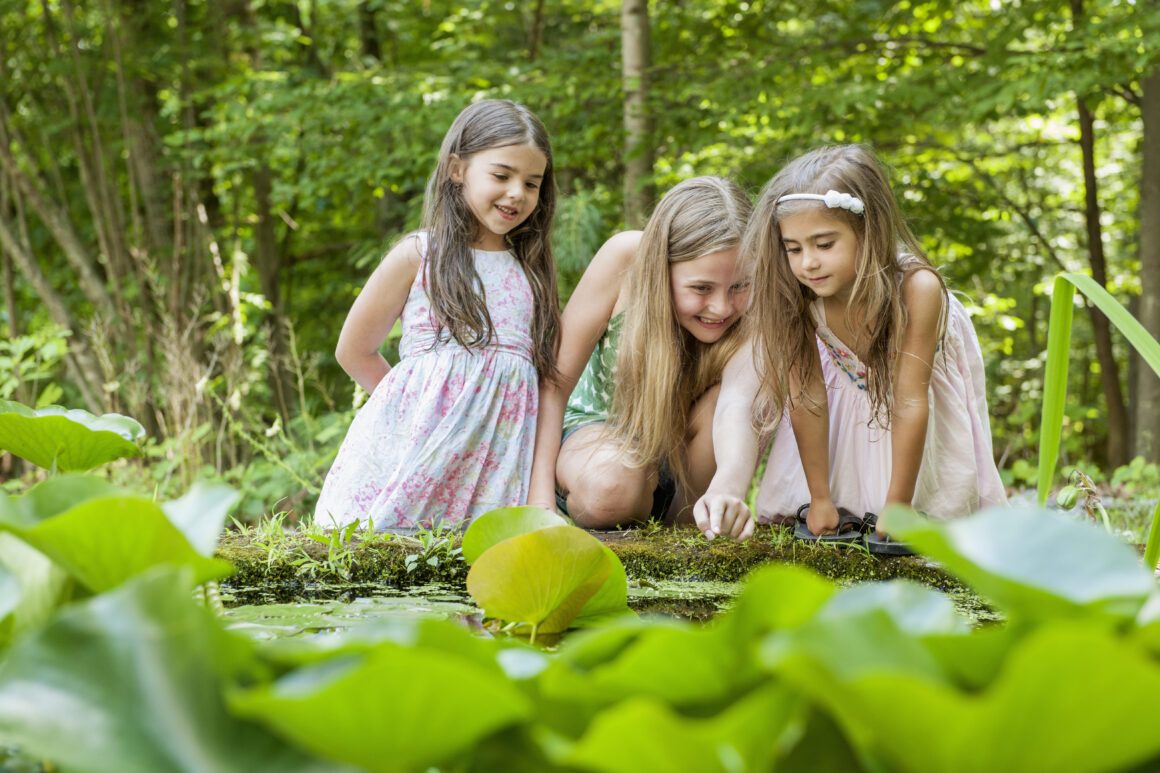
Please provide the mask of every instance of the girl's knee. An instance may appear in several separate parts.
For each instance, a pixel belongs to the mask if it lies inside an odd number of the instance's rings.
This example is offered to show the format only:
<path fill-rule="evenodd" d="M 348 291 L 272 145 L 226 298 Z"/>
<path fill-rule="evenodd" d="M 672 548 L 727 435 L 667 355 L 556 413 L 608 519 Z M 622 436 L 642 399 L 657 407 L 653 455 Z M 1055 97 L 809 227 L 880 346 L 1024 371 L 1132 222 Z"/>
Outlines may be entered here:
<path fill-rule="evenodd" d="M 647 518 L 652 500 L 652 488 L 648 475 L 622 475 L 608 474 L 588 476 L 569 492 L 567 501 L 569 513 L 578 525 L 584 528 L 595 529 L 609 528 Z"/>

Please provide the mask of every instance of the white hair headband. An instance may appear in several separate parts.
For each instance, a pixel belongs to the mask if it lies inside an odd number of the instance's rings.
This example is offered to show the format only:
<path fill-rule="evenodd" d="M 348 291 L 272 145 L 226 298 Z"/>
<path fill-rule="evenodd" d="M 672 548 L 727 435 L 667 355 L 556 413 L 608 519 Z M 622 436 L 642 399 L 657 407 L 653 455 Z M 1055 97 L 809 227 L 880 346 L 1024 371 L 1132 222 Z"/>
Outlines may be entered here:
<path fill-rule="evenodd" d="M 858 216 L 864 213 L 864 204 L 862 200 L 848 193 L 842 193 L 834 190 L 830 190 L 823 194 L 800 193 L 781 196 L 776 203 L 794 200 L 815 200 L 823 202 L 829 208 L 842 208 Z"/>

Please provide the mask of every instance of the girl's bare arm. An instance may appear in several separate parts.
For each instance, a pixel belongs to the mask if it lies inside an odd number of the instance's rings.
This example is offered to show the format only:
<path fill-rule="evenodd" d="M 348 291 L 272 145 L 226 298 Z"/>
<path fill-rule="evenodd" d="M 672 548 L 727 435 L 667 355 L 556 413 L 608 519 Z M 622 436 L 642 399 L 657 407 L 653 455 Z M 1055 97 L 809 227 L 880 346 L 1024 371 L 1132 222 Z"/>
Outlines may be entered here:
<path fill-rule="evenodd" d="M 421 261 L 418 238 L 409 238 L 401 241 L 384 257 L 356 298 L 341 330 L 336 348 L 336 358 L 342 368 L 368 393 L 372 392 L 391 368 L 378 351 L 401 314 Z"/>
<path fill-rule="evenodd" d="M 640 240 L 641 231 L 629 231 L 614 235 L 601 248 L 592 259 L 562 314 L 560 351 L 557 360 L 559 374 L 555 381 L 541 381 L 535 447 L 527 504 L 555 511 L 556 462 L 559 452 L 565 406 L 596 345 L 605 331 L 612 316 Z"/>
<path fill-rule="evenodd" d="M 885 504 L 897 502 L 911 504 L 923 454 L 929 410 L 929 389 L 932 368 L 939 337 L 939 319 L 945 303 L 945 292 L 937 277 L 931 271 L 917 270 L 905 277 L 901 285 L 902 300 L 907 312 L 908 321 L 902 336 L 893 391 L 893 412 L 891 420 L 892 466 Z"/>
<path fill-rule="evenodd" d="M 754 362 L 752 341 L 747 341 L 733 355 L 723 371 L 721 389 L 716 405 L 713 423 L 713 442 L 716 470 L 707 490 L 694 506 L 694 519 L 699 529 L 710 539 L 723 534 L 738 540 L 746 539 L 753 534 L 754 521 L 745 499 L 757 463 L 760 441 L 758 433 L 753 424 L 753 406 L 761 383 Z"/>

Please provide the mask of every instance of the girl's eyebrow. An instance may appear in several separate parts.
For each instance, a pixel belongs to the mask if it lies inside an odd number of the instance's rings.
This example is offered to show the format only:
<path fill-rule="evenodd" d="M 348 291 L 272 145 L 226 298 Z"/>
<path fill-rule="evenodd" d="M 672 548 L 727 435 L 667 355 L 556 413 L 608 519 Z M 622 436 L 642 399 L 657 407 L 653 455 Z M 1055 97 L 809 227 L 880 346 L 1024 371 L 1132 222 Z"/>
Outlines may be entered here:
<path fill-rule="evenodd" d="M 500 162 L 491 162 L 492 167 L 499 167 L 505 170 L 515 173 L 519 171 L 516 167 Z M 532 174 L 527 176 L 530 178 L 542 179 L 545 175 L 541 174 Z"/>
<path fill-rule="evenodd" d="M 811 234 L 805 237 L 807 239 L 816 239 L 830 237 L 835 235 L 839 232 L 835 231 L 825 231 Z M 782 242 L 796 242 L 799 240 L 783 237 Z"/>

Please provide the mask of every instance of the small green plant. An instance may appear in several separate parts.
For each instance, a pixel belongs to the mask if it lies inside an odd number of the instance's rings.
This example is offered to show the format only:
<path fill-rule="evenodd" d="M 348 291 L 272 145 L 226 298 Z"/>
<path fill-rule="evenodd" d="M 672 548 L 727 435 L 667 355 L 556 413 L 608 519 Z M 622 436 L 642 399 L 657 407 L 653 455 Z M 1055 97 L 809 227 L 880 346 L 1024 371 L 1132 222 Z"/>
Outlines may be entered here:
<path fill-rule="evenodd" d="M 299 545 L 297 550 L 299 557 L 290 561 L 291 565 L 296 566 L 299 574 L 307 574 L 314 577 L 324 570 L 345 580 L 350 580 L 354 557 L 353 547 L 356 533 L 365 526 L 362 522 L 356 520 L 344 526 L 327 531 L 312 526 L 301 532 L 306 538 L 327 546 L 326 557 L 320 561 Z M 373 533 L 369 518 L 365 528 Z"/>
<path fill-rule="evenodd" d="M 1129 464 L 1121 466 L 1114 471 L 1110 482 L 1112 487 L 1122 490 L 1128 497 L 1147 492 L 1154 495 L 1160 488 L 1160 466 L 1152 462 L 1148 462 L 1141 456 L 1137 456 Z"/>
<path fill-rule="evenodd" d="M 430 529 L 421 528 L 412 535 L 395 535 L 396 539 L 417 545 L 419 549 L 417 553 L 409 553 L 404 560 L 404 565 L 408 574 L 412 573 L 423 563 L 435 569 L 450 564 L 448 575 L 455 577 L 459 569 L 458 564 L 463 562 L 463 548 L 455 546 L 456 530 L 452 527 L 443 524 L 441 520 L 437 520 Z"/>
<path fill-rule="evenodd" d="M 1075 506 L 1081 494 L 1083 498 L 1083 509 L 1088 518 L 1094 521 L 1098 518 L 1107 532 L 1112 532 L 1112 528 L 1106 511 L 1103 505 L 1095 484 L 1089 476 L 1077 469 L 1071 472 L 1068 483 L 1057 493 L 1056 500 L 1058 506 L 1065 510 L 1069 510 Z"/>

